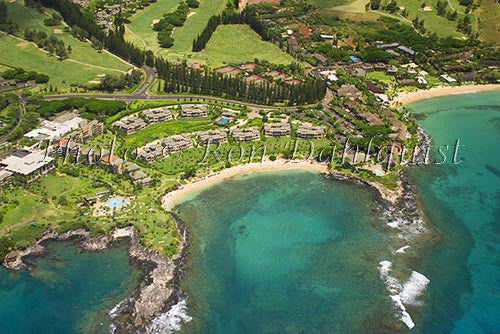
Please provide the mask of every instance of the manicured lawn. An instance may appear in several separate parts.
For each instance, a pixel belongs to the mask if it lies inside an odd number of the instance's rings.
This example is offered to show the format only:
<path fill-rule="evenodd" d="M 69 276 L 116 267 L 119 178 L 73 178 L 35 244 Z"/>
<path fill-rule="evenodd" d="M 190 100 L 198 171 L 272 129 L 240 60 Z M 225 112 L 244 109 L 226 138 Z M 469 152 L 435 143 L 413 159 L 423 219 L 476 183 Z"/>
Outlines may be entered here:
<path fill-rule="evenodd" d="M 438 36 L 443 37 L 451 36 L 456 37 L 464 37 L 464 35 L 456 30 L 458 20 L 456 21 L 451 21 L 444 17 L 438 16 L 436 10 L 436 5 L 439 0 L 430 0 L 425 2 L 426 6 L 432 7 L 432 11 L 425 11 L 421 10 L 422 2 L 411 0 L 398 0 L 398 6 L 405 7 L 408 9 L 409 13 L 408 19 L 395 14 L 390 15 L 397 16 L 402 20 L 406 22 L 411 21 L 417 16 L 421 19 L 424 19 L 425 24 L 425 28 L 431 32 L 435 32 Z M 459 5 L 458 0 L 450 0 L 450 2 L 453 6 L 453 8 L 457 9 L 459 18 L 464 17 L 465 7 Z M 451 10 L 450 5 L 447 9 Z"/>
<path fill-rule="evenodd" d="M 106 70 L 72 62 L 68 60 L 60 61 L 55 58 L 50 56 L 32 44 L 14 38 L 0 33 L 0 43 L 2 46 L 2 52 L 0 52 L 0 63 L 14 67 L 22 67 L 27 70 L 32 70 L 49 75 L 50 79 L 49 83 L 60 91 L 67 90 L 71 84 L 77 84 L 86 83 L 93 80 L 99 80 L 99 75 L 106 74 L 116 74 L 116 71 Z"/>
<path fill-rule="evenodd" d="M 90 43 L 80 41 L 64 30 L 64 25 L 48 27 L 43 24 L 43 20 L 53 12 L 49 9 L 45 9 L 45 15 L 33 9 L 25 7 L 21 2 L 7 2 L 8 12 L 8 17 L 17 23 L 20 29 L 18 37 L 23 38 L 23 33 L 26 28 L 40 30 L 54 35 L 63 41 L 66 46 L 71 46 L 72 50 L 67 60 L 60 61 L 46 53 L 32 44 L 10 36 L 0 35 L 0 39 L 3 47 L 0 56 L 0 63 L 16 67 L 22 67 L 28 70 L 32 70 L 49 75 L 51 79 L 49 83 L 61 90 L 68 88 L 71 83 L 86 83 L 99 80 L 99 76 L 106 74 L 121 74 L 132 67 L 111 54 L 104 52 L 100 53 L 91 47 Z M 56 34 L 54 29 L 58 29 Z"/>
<path fill-rule="evenodd" d="M 275 64 L 288 64 L 292 62 L 293 58 L 278 48 L 278 46 L 268 42 L 262 41 L 260 36 L 256 33 L 247 25 L 223 25 L 218 27 L 204 50 L 196 54 L 195 58 L 203 61 L 212 66 L 220 66 L 227 63 L 241 63 L 247 61 L 253 61 L 256 57 L 260 60 L 266 60 Z"/>
<path fill-rule="evenodd" d="M 492 43 L 500 43 L 500 20 L 498 15 L 500 15 L 500 4 L 493 0 L 482 0 L 480 8 L 480 18 L 481 20 L 479 25 L 480 31 L 480 37 L 486 41 Z"/>
<path fill-rule="evenodd" d="M 132 146 L 141 146 L 149 142 L 175 134 L 186 133 L 205 130 L 216 127 L 211 119 L 205 118 L 194 118 L 192 119 L 181 118 L 172 120 L 165 122 L 157 123 L 150 125 L 146 128 L 126 138 L 125 143 L 127 147 Z"/>
<path fill-rule="evenodd" d="M 174 11 L 182 0 L 160 0 L 154 3 L 153 3 L 141 10 L 140 10 L 128 19 L 132 22 L 126 25 L 125 38 L 135 44 L 136 46 L 141 47 L 147 50 L 157 51 L 160 47 L 157 40 L 157 32 L 152 29 L 153 21 L 158 20 L 166 13 Z"/>
<path fill-rule="evenodd" d="M 166 56 L 170 59 L 182 59 L 190 57 L 193 40 L 202 32 L 211 16 L 222 12 L 226 5 L 227 1 L 225 0 L 199 0 L 200 4 L 199 8 L 193 10 L 194 14 L 188 17 L 186 21 L 182 27 L 175 28 L 173 33 L 174 43 L 173 47 L 169 49 L 162 49 L 157 53 L 160 55 Z"/>
<path fill-rule="evenodd" d="M 356 0 L 352 1 L 344 1 L 347 3 L 343 4 L 337 5 L 331 9 L 342 11 L 356 13 L 365 13 L 366 11 L 366 6 L 369 2 L 369 0 Z"/>
<path fill-rule="evenodd" d="M 390 83 L 394 81 L 394 77 L 386 74 L 385 72 L 378 71 L 374 71 L 372 72 L 368 72 L 366 76 L 367 79 L 380 81 L 386 83 Z"/>

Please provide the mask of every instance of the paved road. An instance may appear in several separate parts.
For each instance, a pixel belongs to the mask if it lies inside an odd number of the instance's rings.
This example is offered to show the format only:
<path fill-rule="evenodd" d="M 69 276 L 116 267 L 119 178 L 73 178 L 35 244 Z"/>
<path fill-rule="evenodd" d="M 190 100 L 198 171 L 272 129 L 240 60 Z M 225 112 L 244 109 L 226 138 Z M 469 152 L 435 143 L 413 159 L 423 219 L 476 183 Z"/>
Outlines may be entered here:
<path fill-rule="evenodd" d="M 296 107 L 285 107 L 269 106 L 252 103 L 243 102 L 234 100 L 200 95 L 171 95 L 161 96 L 137 95 L 133 94 L 125 95 L 97 94 L 62 94 L 60 95 L 55 95 L 45 96 L 44 99 L 51 100 L 58 100 L 70 98 L 90 98 L 110 100 L 118 100 L 127 102 L 139 99 L 152 100 L 172 100 L 189 101 L 190 99 L 197 100 L 201 100 L 205 99 L 206 101 L 227 103 L 244 106 L 255 109 L 278 110 L 287 110 L 296 111 L 300 108 Z M 303 106 L 303 108 L 312 107 L 313 105 Z"/>
<path fill-rule="evenodd" d="M 147 96 L 147 92 L 155 82 L 156 80 L 156 70 L 148 66 L 145 65 L 141 68 L 143 69 L 145 73 L 145 77 L 143 81 L 136 89 L 131 95 L 133 96 L 142 97 Z"/>

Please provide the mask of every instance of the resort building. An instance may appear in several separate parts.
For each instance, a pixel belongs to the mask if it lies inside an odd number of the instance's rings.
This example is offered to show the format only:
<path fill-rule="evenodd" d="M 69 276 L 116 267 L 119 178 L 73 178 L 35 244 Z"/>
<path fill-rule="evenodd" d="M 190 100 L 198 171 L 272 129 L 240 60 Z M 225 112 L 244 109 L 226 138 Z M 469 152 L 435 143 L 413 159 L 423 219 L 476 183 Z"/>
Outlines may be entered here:
<path fill-rule="evenodd" d="M 182 117 L 204 117 L 208 116 L 208 105 L 204 104 L 185 104 L 181 105 L 181 113 Z"/>
<path fill-rule="evenodd" d="M 289 136 L 291 132 L 291 128 L 290 124 L 285 122 L 280 122 L 282 123 L 269 123 L 264 125 L 264 134 L 267 136 Z"/>
<path fill-rule="evenodd" d="M 124 161 L 120 158 L 114 155 L 112 155 L 108 153 L 108 154 L 103 155 L 100 161 L 100 163 L 107 167 L 112 172 L 122 174 L 122 169 Z"/>
<path fill-rule="evenodd" d="M 21 150 L 0 161 L 0 168 L 14 175 L 19 175 L 28 178 L 29 182 L 33 181 L 39 177 L 48 173 L 54 168 L 53 162 L 54 158 L 46 155 L 45 152 Z"/>
<path fill-rule="evenodd" d="M 41 127 L 33 130 L 29 132 L 24 135 L 25 137 L 41 141 L 42 140 L 55 140 L 60 138 L 66 134 L 75 130 L 79 129 L 80 125 L 85 121 L 80 117 L 76 116 L 76 114 L 72 113 L 67 115 L 67 117 L 62 117 L 53 121 L 44 120 Z"/>
<path fill-rule="evenodd" d="M 161 141 L 156 141 L 151 143 L 150 143 L 138 149 L 138 158 L 145 161 L 151 162 L 165 157 L 166 153 L 163 147 L 160 142 Z"/>
<path fill-rule="evenodd" d="M 204 132 L 199 133 L 199 137 L 200 141 L 203 145 L 212 144 L 217 144 L 222 143 L 227 141 L 227 133 L 221 130 L 209 130 Z"/>
<path fill-rule="evenodd" d="M 323 138 L 323 137 L 325 133 L 325 127 L 323 126 L 313 126 L 304 124 L 300 124 L 297 131 L 297 134 L 296 134 L 298 138 L 307 139 L 318 139 Z"/>
<path fill-rule="evenodd" d="M 149 162 L 164 158 L 167 154 L 177 152 L 186 149 L 191 148 L 193 145 L 191 138 L 187 135 L 173 135 L 162 140 L 158 140 L 148 144 L 142 147 L 138 150 L 138 158 Z"/>
<path fill-rule="evenodd" d="M 133 184 L 149 185 L 152 181 L 152 179 L 143 171 L 141 167 L 134 163 L 126 163 L 124 166 L 123 170 L 126 175 L 128 175 L 131 180 Z"/>
<path fill-rule="evenodd" d="M 174 135 L 163 139 L 162 144 L 169 153 L 173 153 L 176 152 L 193 147 L 192 139 L 187 135 Z"/>
<path fill-rule="evenodd" d="M 85 143 L 95 136 L 103 133 L 104 129 L 104 123 L 100 121 L 96 120 L 93 120 L 89 121 L 85 120 L 80 124 L 80 128 L 73 137 L 76 141 L 81 143 Z"/>
<path fill-rule="evenodd" d="M 260 139 L 260 132 L 258 128 L 259 127 L 254 126 L 253 127 L 243 128 L 236 128 L 231 131 L 231 135 L 236 141 L 243 142 L 258 140 Z"/>
<path fill-rule="evenodd" d="M 0 168 L 0 185 L 1 185 L 5 184 L 9 177 L 13 175 L 13 173 L 6 170 Z"/>
<path fill-rule="evenodd" d="M 128 117 L 122 118 L 122 119 L 113 123 L 113 126 L 117 127 L 119 130 L 124 131 L 127 135 L 130 134 L 134 133 L 146 127 L 147 125 L 140 117 L 136 116 L 130 116 Z"/>
<path fill-rule="evenodd" d="M 155 123 L 172 119 L 172 114 L 169 108 L 165 107 L 159 107 L 161 108 L 148 109 L 142 112 L 142 114 L 146 120 L 150 123 Z"/>

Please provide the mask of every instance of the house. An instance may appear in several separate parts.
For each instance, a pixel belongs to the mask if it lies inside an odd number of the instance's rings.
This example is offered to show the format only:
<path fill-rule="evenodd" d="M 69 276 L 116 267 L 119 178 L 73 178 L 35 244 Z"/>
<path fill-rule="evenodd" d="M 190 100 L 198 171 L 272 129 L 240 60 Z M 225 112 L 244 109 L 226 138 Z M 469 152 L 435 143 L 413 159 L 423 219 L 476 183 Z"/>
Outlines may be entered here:
<path fill-rule="evenodd" d="M 389 74 L 396 74 L 398 72 L 398 68 L 396 67 L 397 66 L 392 65 L 388 66 L 386 71 L 388 75 Z"/>
<path fill-rule="evenodd" d="M 309 38 L 311 36 L 312 30 L 310 28 L 303 26 L 301 28 L 300 26 L 299 32 L 301 36 L 305 38 Z"/>
<path fill-rule="evenodd" d="M 397 79 L 397 81 L 396 81 L 399 86 L 411 86 L 416 84 L 416 81 L 413 79 Z"/>
<path fill-rule="evenodd" d="M 379 71 L 383 71 L 387 70 L 387 65 L 384 63 L 379 63 L 381 62 L 374 64 L 374 70 Z"/>
<path fill-rule="evenodd" d="M 456 83 L 457 81 L 456 79 L 446 74 L 442 74 L 444 75 L 440 75 L 440 78 L 444 81 L 448 83 Z"/>
<path fill-rule="evenodd" d="M 366 75 L 366 71 L 362 68 L 351 68 L 347 71 L 353 76 L 360 77 L 364 78 Z"/>
<path fill-rule="evenodd" d="M 313 126 L 304 124 L 300 124 L 297 130 L 296 136 L 299 138 L 306 139 L 319 139 L 323 137 L 325 133 L 325 127 L 323 126 Z"/>
<path fill-rule="evenodd" d="M 391 43 L 389 44 L 380 44 L 376 46 L 379 49 L 383 49 L 383 50 L 387 49 L 391 49 L 399 47 L 401 45 L 398 43 Z"/>
<path fill-rule="evenodd" d="M 477 77 L 477 75 L 474 71 L 470 71 L 470 72 L 461 73 L 457 75 L 457 79 L 462 82 L 468 82 L 475 81 Z"/>
<path fill-rule="evenodd" d="M 231 131 L 231 136 L 237 141 L 241 142 L 252 141 L 260 139 L 260 132 L 258 128 L 259 127 L 254 126 L 253 127 L 243 128 L 236 128 Z"/>
<path fill-rule="evenodd" d="M 147 125 L 144 121 L 144 120 L 137 116 L 128 116 L 130 117 L 125 117 L 111 124 L 120 130 L 125 132 L 128 135 L 136 132 L 140 130 L 145 128 Z"/>
<path fill-rule="evenodd" d="M 232 77 L 236 76 L 241 73 L 241 70 L 232 66 L 228 65 L 228 66 L 221 67 L 214 70 L 217 73 L 219 73 L 223 75 L 224 76 L 228 76 Z"/>
<path fill-rule="evenodd" d="M 361 61 L 361 59 L 353 55 L 351 55 L 350 57 L 349 55 L 349 60 L 350 58 L 351 63 L 360 63 Z"/>
<path fill-rule="evenodd" d="M 293 36 L 289 36 L 287 39 L 287 41 L 289 52 L 293 53 L 297 51 L 298 51 L 298 43 L 295 37 Z"/>
<path fill-rule="evenodd" d="M 325 65 L 328 63 L 328 58 L 322 54 L 318 53 L 316 53 L 312 55 L 312 58 L 319 62 L 320 64 L 324 66 Z"/>
<path fill-rule="evenodd" d="M 21 150 L 14 153 L 1 161 L 0 162 L 0 168 L 4 171 L 10 172 L 11 174 L 3 172 L 4 178 L 5 178 L 11 175 L 19 175 L 26 178 L 31 182 L 39 177 L 48 173 L 54 168 L 53 162 L 54 158 L 46 155 L 45 152 Z"/>
<path fill-rule="evenodd" d="M 208 105 L 204 104 L 185 104 L 181 105 L 181 113 L 182 117 L 204 117 L 208 116 Z"/>
<path fill-rule="evenodd" d="M 412 57 L 416 55 L 418 53 L 413 50 L 404 46 L 401 45 L 396 48 L 400 51 L 401 51 L 406 54 Z"/>
<path fill-rule="evenodd" d="M 500 65 L 500 60 L 481 59 L 480 59 L 478 63 L 480 67 L 499 67 Z"/>
<path fill-rule="evenodd" d="M 361 92 L 354 85 L 350 84 L 343 84 L 337 91 L 337 95 L 340 97 L 349 98 L 347 99 L 353 100 L 360 99 L 361 97 Z"/>
<path fill-rule="evenodd" d="M 264 125 L 264 134 L 267 136 L 289 136 L 291 132 L 291 127 L 289 123 L 285 122 L 282 122 L 278 123 L 269 123 Z"/>
<path fill-rule="evenodd" d="M 416 79 L 417 79 L 417 83 L 423 85 L 427 85 L 428 83 L 428 82 L 425 78 L 421 76 L 417 76 Z"/>
<path fill-rule="evenodd" d="M 227 141 L 227 133 L 221 130 L 209 130 L 204 132 L 199 133 L 199 137 L 200 141 L 203 145 L 215 144 L 219 144 Z"/>
<path fill-rule="evenodd" d="M 366 81 L 366 85 L 369 91 L 370 90 L 372 93 L 377 94 L 383 94 L 385 91 L 374 82 L 370 81 Z"/>
<path fill-rule="evenodd" d="M 161 108 L 148 109 L 142 112 L 143 117 L 150 123 L 155 123 L 172 119 L 172 114 L 169 108 L 165 107 L 159 107 Z"/>

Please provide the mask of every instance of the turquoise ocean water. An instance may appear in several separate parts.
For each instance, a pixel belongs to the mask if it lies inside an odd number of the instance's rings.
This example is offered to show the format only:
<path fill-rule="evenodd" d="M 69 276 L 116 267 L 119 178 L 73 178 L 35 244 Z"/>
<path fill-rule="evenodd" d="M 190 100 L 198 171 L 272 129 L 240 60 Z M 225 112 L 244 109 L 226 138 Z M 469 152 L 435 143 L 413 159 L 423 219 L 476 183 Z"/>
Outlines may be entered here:
<path fill-rule="evenodd" d="M 71 242 L 53 242 L 48 244 L 48 255 L 30 260 L 36 267 L 30 272 L 11 273 L 0 267 L 0 334 L 58 334 L 89 333 L 109 333 L 109 319 L 108 312 L 137 285 L 140 274 L 134 266 L 130 266 L 125 243 L 115 247 L 104 253 L 79 253 Z"/>
<path fill-rule="evenodd" d="M 396 245 L 372 192 L 363 187 L 324 179 L 320 174 L 302 171 L 286 171 L 238 176 L 209 188 L 174 208 L 190 228 L 191 249 L 181 287 L 187 294 L 188 312 L 194 319 L 180 330 L 184 334 L 358 333 L 491 334 L 500 333 L 500 271 L 499 267 L 500 213 L 500 92 L 431 99 L 409 106 L 438 145 L 453 145 L 458 138 L 464 146 L 458 153 L 461 164 L 430 165 L 412 168 L 410 173 L 417 186 L 418 197 L 428 218 L 429 237 L 422 250 L 403 255 L 409 268 L 425 275 L 430 281 L 422 298 L 423 305 L 407 309 L 417 325 L 410 332 L 395 316 L 394 306 L 380 277 L 378 266 L 380 261 L 392 258 Z M 107 312 L 136 286 L 140 272 L 128 263 L 125 244 L 104 253 L 80 253 L 69 243 L 49 243 L 49 255 L 32 260 L 37 266 L 32 272 L 11 273 L 0 268 L 0 333 L 106 333 L 109 322 Z"/>
<path fill-rule="evenodd" d="M 459 164 L 432 165 L 412 170 L 418 185 L 417 189 L 431 224 L 436 227 L 439 237 L 434 245 L 421 261 L 426 275 L 431 281 L 428 287 L 428 299 L 422 324 L 418 327 L 420 332 L 432 334 L 448 333 L 465 334 L 485 334 L 500 333 L 500 110 L 500 92 L 488 92 L 477 94 L 445 97 L 422 101 L 408 107 L 419 117 L 419 122 L 433 138 L 436 145 L 453 144 L 459 138 L 463 147 L 459 149 L 457 159 L 464 161 Z M 452 157 L 450 148 L 448 158 Z"/>

